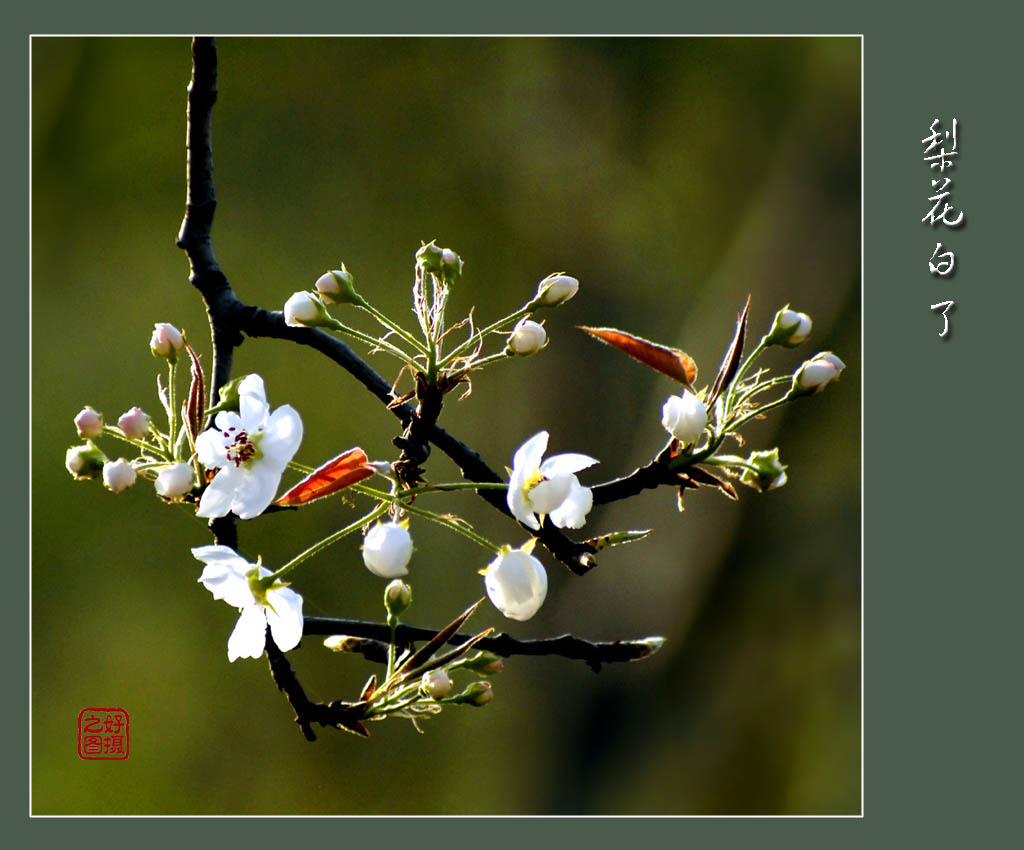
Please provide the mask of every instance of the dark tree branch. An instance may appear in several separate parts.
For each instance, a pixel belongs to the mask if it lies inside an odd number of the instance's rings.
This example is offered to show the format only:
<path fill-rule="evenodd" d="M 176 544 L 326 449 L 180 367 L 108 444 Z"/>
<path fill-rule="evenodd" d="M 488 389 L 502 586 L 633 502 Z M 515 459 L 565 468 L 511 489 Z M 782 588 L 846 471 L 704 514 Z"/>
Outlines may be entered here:
<path fill-rule="evenodd" d="M 327 727 L 342 729 L 364 737 L 369 735 L 360 721 L 363 715 L 358 704 L 336 701 L 326 704 L 309 700 L 285 656 L 274 642 L 268 628 L 266 636 L 266 650 L 270 672 L 275 683 L 285 695 L 296 714 L 294 718 L 306 740 L 312 742 L 317 739 L 312 727 L 314 723 Z"/>
<path fill-rule="evenodd" d="M 457 464 L 468 480 L 489 484 L 503 481 L 478 454 L 436 424 L 444 391 L 420 396 L 417 410 L 407 403 L 395 405 L 390 385 L 345 343 L 321 331 L 287 326 L 281 313 L 250 306 L 237 299 L 213 252 L 211 231 L 216 207 L 212 151 L 212 110 L 217 98 L 217 52 L 214 38 L 197 37 L 192 40 L 193 74 L 188 90 L 187 123 L 187 187 L 186 210 L 176 243 L 185 253 L 190 265 L 190 281 L 202 296 L 210 322 L 213 351 L 213 372 L 210 388 L 210 405 L 218 402 L 220 389 L 231 379 L 233 353 L 246 336 L 284 339 L 316 349 L 343 368 L 392 411 L 406 430 L 399 442 L 405 461 L 414 466 L 426 460 L 431 442 Z M 478 645 L 498 655 L 553 655 L 582 660 L 597 672 L 603 663 L 635 660 L 649 656 L 660 644 L 650 641 L 590 642 L 568 635 L 542 640 L 520 641 L 503 634 L 482 640 Z M 314 740 L 313 723 L 366 735 L 361 704 L 336 701 L 326 705 L 309 700 L 284 655 L 267 632 L 266 649 L 271 675 L 296 712 L 296 721 L 307 740 Z M 323 618 L 305 618 L 306 635 L 344 633 L 363 638 L 362 653 L 368 658 L 386 658 L 386 646 L 380 642 L 390 640 L 389 627 L 385 624 Z M 596 565 L 592 547 L 572 540 L 546 520 L 538 536 L 552 555 L 580 576 Z M 229 516 L 212 520 L 210 526 L 217 543 L 238 550 L 236 518 Z M 603 486 L 601 501 L 623 498 L 642 482 L 638 472 Z M 406 645 L 435 638 L 437 631 L 400 625 L 396 640 Z M 502 513 L 511 515 L 502 492 L 486 489 L 478 494 Z M 447 642 L 461 644 L 471 636 L 455 635 Z"/>
<path fill-rule="evenodd" d="M 520 656 L 544 656 L 553 655 L 583 661 L 597 673 L 603 664 L 634 661 L 648 657 L 660 646 L 660 642 L 647 639 L 628 641 L 596 642 L 585 640 L 568 634 L 551 638 L 524 640 L 516 639 L 505 633 L 481 639 L 474 647 L 503 657 Z M 385 624 L 354 620 L 306 616 L 304 620 L 304 636 L 341 634 L 365 639 L 374 643 L 356 650 L 372 661 L 381 660 L 380 649 L 384 649 L 383 657 L 386 661 L 386 645 L 390 638 L 390 628 Z M 406 648 L 418 641 L 428 641 L 438 634 L 437 630 L 411 626 L 402 624 L 396 630 L 396 644 Z M 471 634 L 453 634 L 447 643 L 459 646 L 470 639 Z"/>

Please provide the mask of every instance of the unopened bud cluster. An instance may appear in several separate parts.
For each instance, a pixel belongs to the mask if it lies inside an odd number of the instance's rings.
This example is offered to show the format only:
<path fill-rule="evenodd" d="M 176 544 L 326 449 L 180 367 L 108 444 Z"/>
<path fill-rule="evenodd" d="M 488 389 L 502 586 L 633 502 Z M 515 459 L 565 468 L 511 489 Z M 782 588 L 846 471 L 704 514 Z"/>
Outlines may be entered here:
<path fill-rule="evenodd" d="M 455 252 L 450 249 L 438 247 L 433 241 L 424 245 L 417 251 L 415 256 L 417 265 L 425 274 L 432 274 L 441 279 L 449 285 L 454 285 L 461 277 L 465 263 Z"/>

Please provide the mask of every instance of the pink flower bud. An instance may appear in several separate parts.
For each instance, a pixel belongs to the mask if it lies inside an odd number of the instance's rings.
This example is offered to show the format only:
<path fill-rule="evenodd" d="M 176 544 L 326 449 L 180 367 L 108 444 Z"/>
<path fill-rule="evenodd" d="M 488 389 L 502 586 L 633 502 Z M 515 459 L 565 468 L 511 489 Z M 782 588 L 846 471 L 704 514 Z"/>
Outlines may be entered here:
<path fill-rule="evenodd" d="M 90 406 L 86 406 L 77 414 L 74 420 L 79 436 L 85 439 L 89 439 L 101 436 L 104 423 L 102 414 L 96 411 Z"/>
<path fill-rule="evenodd" d="M 184 340 L 180 330 L 167 323 L 155 323 L 150 345 L 152 355 L 165 358 L 172 362 L 176 360 L 177 353 L 184 347 Z"/>
<path fill-rule="evenodd" d="M 148 435 L 151 419 L 140 407 L 133 407 L 128 411 L 121 415 L 118 420 L 118 426 L 125 435 L 132 439 L 143 439 Z"/>

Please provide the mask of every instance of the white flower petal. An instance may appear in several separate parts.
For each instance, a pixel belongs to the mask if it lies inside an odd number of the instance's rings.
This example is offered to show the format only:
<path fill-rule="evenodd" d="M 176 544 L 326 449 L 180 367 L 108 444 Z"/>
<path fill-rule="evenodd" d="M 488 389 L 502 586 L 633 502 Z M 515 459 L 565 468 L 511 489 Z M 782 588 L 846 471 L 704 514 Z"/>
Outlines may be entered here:
<path fill-rule="evenodd" d="M 539 467 L 541 461 L 547 446 L 549 435 L 547 431 L 541 431 L 522 444 L 515 454 L 513 460 L 513 470 L 524 470 L 527 476 Z"/>
<path fill-rule="evenodd" d="M 249 374 L 239 383 L 239 412 L 244 430 L 251 433 L 264 426 L 269 414 L 269 407 L 266 397 L 263 379 L 258 374 Z"/>
<path fill-rule="evenodd" d="M 522 486 L 516 486 L 515 475 L 508 488 L 507 502 L 512 515 L 521 523 L 534 530 L 539 530 L 540 524 L 531 507 L 523 490 Z"/>
<path fill-rule="evenodd" d="M 249 468 L 241 467 L 237 470 L 239 483 L 234 489 L 230 509 L 241 519 L 250 519 L 260 515 L 274 499 L 280 480 L 282 471 L 270 465 L 261 463 L 253 463 Z M 224 474 L 223 470 L 217 477 Z"/>
<path fill-rule="evenodd" d="M 232 662 L 238 658 L 259 658 L 264 653 L 267 621 L 263 608 L 255 603 L 243 609 L 228 640 L 228 659 Z"/>
<path fill-rule="evenodd" d="M 227 431 L 231 429 L 237 430 L 244 430 L 241 418 L 237 412 L 233 411 L 221 411 L 215 418 L 215 424 L 218 431 Z"/>
<path fill-rule="evenodd" d="M 572 475 L 572 483 L 567 497 L 559 507 L 549 513 L 549 517 L 552 523 L 558 527 L 574 529 L 582 528 L 586 521 L 586 517 L 593 505 L 593 497 L 591 489 L 580 485 L 576 477 Z"/>
<path fill-rule="evenodd" d="M 240 479 L 239 470 L 232 466 L 226 466 L 219 471 L 203 492 L 196 515 L 205 518 L 213 518 L 226 516 L 231 509 L 232 502 Z"/>
<path fill-rule="evenodd" d="M 539 514 L 549 514 L 559 506 L 568 496 L 572 481 L 572 476 L 566 475 L 561 475 L 537 484 L 526 492 L 526 499 L 531 509 Z"/>
<path fill-rule="evenodd" d="M 204 585 L 212 594 L 215 600 L 223 600 L 233 608 L 243 608 L 254 603 L 254 598 L 247 579 L 238 575 L 222 564 L 208 564 L 204 569 L 198 581 Z"/>
<path fill-rule="evenodd" d="M 199 435 L 196 439 L 195 446 L 199 462 L 208 469 L 221 468 L 228 463 L 224 438 L 221 431 L 214 429 L 209 429 Z"/>
<path fill-rule="evenodd" d="M 550 457 L 540 465 L 539 470 L 545 477 L 550 478 L 560 475 L 575 473 L 598 463 L 597 460 L 583 454 L 573 453 L 565 453 Z"/>
<path fill-rule="evenodd" d="M 283 470 L 295 454 L 301 442 L 303 434 L 303 425 L 299 414 L 289 405 L 282 405 L 273 412 L 267 421 L 263 437 L 260 443 L 260 450 L 264 456 L 264 462 L 268 461 Z"/>
<path fill-rule="evenodd" d="M 303 631 L 302 598 L 299 594 L 289 588 L 285 587 L 268 592 L 267 599 L 270 607 L 265 608 L 266 620 L 270 627 L 274 642 L 283 651 L 291 650 L 300 642 Z"/>

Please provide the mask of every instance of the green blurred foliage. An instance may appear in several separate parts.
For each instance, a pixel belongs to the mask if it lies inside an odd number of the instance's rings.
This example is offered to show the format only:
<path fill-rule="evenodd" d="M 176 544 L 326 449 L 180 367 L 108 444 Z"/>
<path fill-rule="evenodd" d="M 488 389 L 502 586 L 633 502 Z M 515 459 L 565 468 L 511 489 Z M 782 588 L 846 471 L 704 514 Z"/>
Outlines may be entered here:
<path fill-rule="evenodd" d="M 572 632 L 595 640 L 666 635 L 666 647 L 649 661 L 593 672 L 564 658 L 513 659 L 495 680 L 496 699 L 482 710 L 447 710 L 419 734 L 404 720 L 373 725 L 369 742 L 328 729 L 306 744 L 261 661 L 226 662 L 225 643 L 236 614 L 200 587 L 189 548 L 210 540 L 189 509 L 166 507 L 145 484 L 117 497 L 70 479 L 62 465 L 78 408 L 91 403 L 112 420 L 134 404 L 157 411 L 151 323 L 171 321 L 209 358 L 208 322 L 174 242 L 184 206 L 184 106 L 191 61 L 187 39 L 33 39 L 33 197 L 33 807 L 36 813 L 347 813 L 374 814 L 854 813 L 860 810 L 860 41 L 852 38 L 220 39 L 220 96 L 214 115 L 217 256 L 241 299 L 272 308 L 344 259 L 366 297 L 409 324 L 412 257 L 421 240 L 437 239 L 467 260 L 452 308 L 486 321 L 522 304 L 545 274 L 563 270 L 582 280 L 579 297 L 546 316 L 551 345 L 540 355 L 483 373 L 466 402 L 448 404 L 441 422 L 499 470 L 526 437 L 547 428 L 553 452 L 582 451 L 601 459 L 584 484 L 625 474 L 663 445 L 659 407 L 674 385 L 575 331 L 574 324 L 613 325 L 688 351 L 711 380 L 748 291 L 754 336 L 787 301 L 816 320 L 812 339 L 797 351 L 772 350 L 766 362 L 785 372 L 819 350 L 836 350 L 849 366 L 841 383 L 748 429 L 750 449 L 780 444 L 790 484 L 763 496 L 744 489 L 737 504 L 710 492 L 690 493 L 683 515 L 667 489 L 592 511 L 587 531 L 655 527 L 645 542 L 602 553 L 599 568 L 580 580 L 544 557 L 552 585 L 545 608 L 529 623 L 512 623 L 487 606 L 474 619 L 525 638 Z M 236 354 L 235 374 L 262 373 L 272 405 L 292 403 L 304 417 L 306 437 L 298 459 L 314 464 L 357 443 L 375 458 L 395 457 L 396 420 L 350 378 L 312 350 L 257 339 Z M 416 521 L 411 623 L 439 626 L 480 596 L 485 552 Z M 309 561 L 293 577 L 310 614 L 382 619 L 382 583 L 363 568 L 354 538 Z M 274 566 L 359 514 L 335 498 L 302 511 L 241 524 L 242 552 Z M 81 762 L 73 738 L 81 707 L 120 705 L 132 714 L 132 751 L 127 762 Z M 353 698 L 373 666 L 307 642 L 289 657 L 314 699 Z M 520 544 L 522 531 L 474 497 L 460 494 L 451 505 L 490 538 Z M 452 463 L 435 451 L 428 468 L 433 481 L 458 477 Z M 391 380 L 394 361 L 370 359 Z"/>

